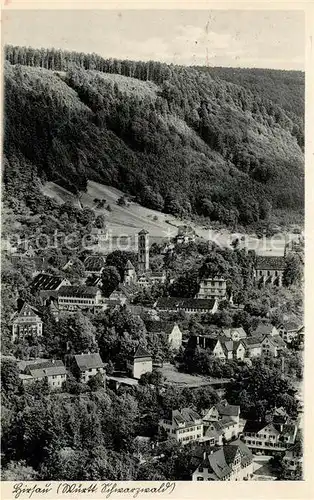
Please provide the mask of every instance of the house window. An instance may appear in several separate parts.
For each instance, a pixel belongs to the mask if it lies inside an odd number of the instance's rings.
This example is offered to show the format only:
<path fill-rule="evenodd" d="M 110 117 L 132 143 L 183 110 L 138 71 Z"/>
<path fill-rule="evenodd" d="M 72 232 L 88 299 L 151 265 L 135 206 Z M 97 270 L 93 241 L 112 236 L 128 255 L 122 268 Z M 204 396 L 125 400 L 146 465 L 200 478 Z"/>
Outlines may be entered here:
<path fill-rule="evenodd" d="M 202 477 L 197 477 L 197 481 L 204 481 L 204 478 Z"/>

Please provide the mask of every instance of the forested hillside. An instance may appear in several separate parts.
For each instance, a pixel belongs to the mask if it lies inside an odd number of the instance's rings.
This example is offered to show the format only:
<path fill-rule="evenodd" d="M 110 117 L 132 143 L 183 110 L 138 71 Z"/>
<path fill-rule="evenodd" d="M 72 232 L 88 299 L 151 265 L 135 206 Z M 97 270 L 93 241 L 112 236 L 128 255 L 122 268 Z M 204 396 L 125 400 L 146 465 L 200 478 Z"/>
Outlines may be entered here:
<path fill-rule="evenodd" d="M 289 81 L 284 81 L 280 71 L 274 79 L 265 69 L 264 77 L 267 85 L 258 84 L 261 72 L 249 79 L 241 77 L 241 70 L 237 70 L 237 77 L 232 77 L 229 72 L 180 67 L 153 62 L 142 62 L 106 60 L 97 55 L 8 46 L 5 50 L 5 126 L 4 149 L 6 168 L 4 177 L 8 204 L 18 197 L 23 199 L 25 192 L 25 170 L 31 171 L 34 177 L 54 181 L 74 192 L 85 189 L 88 179 L 115 186 L 135 196 L 143 205 L 177 215 L 198 214 L 229 224 L 250 224 L 268 217 L 273 208 L 301 210 L 303 206 L 303 146 L 304 142 L 303 107 L 296 104 L 302 101 L 303 75 L 289 71 Z M 299 89 L 293 102 L 291 89 Z"/>

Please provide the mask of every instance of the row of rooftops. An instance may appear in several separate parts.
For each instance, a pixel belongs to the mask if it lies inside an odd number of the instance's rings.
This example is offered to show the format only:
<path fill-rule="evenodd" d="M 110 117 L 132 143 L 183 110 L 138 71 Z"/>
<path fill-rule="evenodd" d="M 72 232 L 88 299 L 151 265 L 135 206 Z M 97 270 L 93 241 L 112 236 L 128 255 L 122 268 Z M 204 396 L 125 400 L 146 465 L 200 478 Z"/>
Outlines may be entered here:
<path fill-rule="evenodd" d="M 192 461 L 197 471 L 200 468 L 207 469 L 209 480 L 223 480 L 232 474 L 232 466 L 237 455 L 240 457 L 242 467 L 244 467 L 253 461 L 253 454 L 241 440 L 238 439 L 222 446 L 207 447 L 203 445 L 199 445 L 197 449 L 193 453 Z"/>
<path fill-rule="evenodd" d="M 285 268 L 286 264 L 285 257 L 283 256 L 257 256 L 256 259 L 255 264 L 255 268 L 258 270 L 274 270 L 283 271 Z"/>
<path fill-rule="evenodd" d="M 49 359 L 47 360 L 40 360 L 39 362 L 33 361 L 20 361 L 19 364 L 21 370 L 23 371 L 27 370 L 34 378 L 38 378 L 46 376 L 61 375 L 66 374 L 66 369 L 62 360 L 56 359 Z M 85 353 L 73 355 L 72 357 L 80 371 L 85 371 L 90 369 L 101 368 L 105 366 L 99 353 Z M 137 359 L 150 357 L 150 354 L 143 346 L 139 345 L 132 358 Z"/>

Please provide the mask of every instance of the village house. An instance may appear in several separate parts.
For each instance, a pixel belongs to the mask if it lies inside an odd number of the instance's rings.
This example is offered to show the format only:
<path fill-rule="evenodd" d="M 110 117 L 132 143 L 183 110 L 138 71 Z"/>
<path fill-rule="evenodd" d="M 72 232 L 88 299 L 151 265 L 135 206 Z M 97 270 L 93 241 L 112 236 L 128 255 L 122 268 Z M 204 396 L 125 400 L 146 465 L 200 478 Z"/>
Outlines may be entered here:
<path fill-rule="evenodd" d="M 209 313 L 214 314 L 218 309 L 218 303 L 217 299 L 198 299 L 186 298 L 164 297 L 160 297 L 154 305 L 157 311 L 168 312 L 178 312 L 182 311 L 188 314 L 205 314 Z"/>
<path fill-rule="evenodd" d="M 203 418 L 204 423 L 209 422 L 221 420 L 224 417 L 229 417 L 239 424 L 240 418 L 240 405 L 231 405 L 225 400 L 223 400 L 204 411 Z"/>
<path fill-rule="evenodd" d="M 195 297 L 199 299 L 216 298 L 222 300 L 226 299 L 227 293 L 227 283 L 225 279 L 221 277 L 217 276 L 212 278 L 203 278 L 200 283 L 200 287 L 199 291 Z"/>
<path fill-rule="evenodd" d="M 218 337 L 214 348 L 212 352 L 214 356 L 224 361 L 229 360 L 239 360 L 243 361 L 246 355 L 246 348 L 245 344 L 242 340 L 238 341 L 234 341 L 224 337 Z"/>
<path fill-rule="evenodd" d="M 65 286 L 61 287 L 58 291 L 58 306 L 60 311 L 66 311 L 71 313 L 79 310 L 88 309 L 101 308 L 103 304 L 103 298 L 100 290 L 96 287 L 88 287 L 84 285 L 80 286 Z"/>
<path fill-rule="evenodd" d="M 192 441 L 198 441 L 202 439 L 203 435 L 203 425 L 201 416 L 193 410 L 189 408 L 184 408 L 181 410 L 173 410 L 162 419 L 159 422 L 159 428 L 165 430 L 169 437 L 176 439 L 179 443 L 186 444 Z"/>
<path fill-rule="evenodd" d="M 247 338 L 247 335 L 245 331 L 242 327 L 238 327 L 240 328 L 234 328 L 222 329 L 222 336 L 228 338 L 233 341 L 239 341 Z"/>
<path fill-rule="evenodd" d="M 102 277 L 95 274 L 93 275 L 91 275 L 87 276 L 84 284 L 88 287 L 96 287 L 101 288 L 103 285 Z"/>
<path fill-rule="evenodd" d="M 120 305 L 125 305 L 128 301 L 128 299 L 125 292 L 118 288 L 111 293 L 108 298 L 105 298 L 103 299 L 106 304 L 110 305 L 110 303 L 117 303 Z"/>
<path fill-rule="evenodd" d="M 102 272 L 106 266 L 106 264 L 105 257 L 97 255 L 90 255 L 85 258 L 84 263 L 85 272 L 86 276 L 91 276 L 95 275 L 97 276 L 101 276 Z"/>
<path fill-rule="evenodd" d="M 41 337 L 43 332 L 43 323 L 41 318 L 41 314 L 36 308 L 25 302 L 24 302 L 14 314 L 11 318 L 12 326 L 12 341 L 14 342 L 16 339 L 23 340 L 30 337 L 32 338 Z"/>
<path fill-rule="evenodd" d="M 156 271 L 148 270 L 146 273 L 138 277 L 137 284 L 140 288 L 145 289 L 157 284 L 164 284 L 166 281 L 166 274 L 164 270 L 160 271 Z"/>
<path fill-rule="evenodd" d="M 119 283 L 118 287 L 109 295 L 109 298 L 114 299 L 118 299 L 126 303 L 132 302 L 138 291 L 137 286 L 133 284 L 127 284 Z"/>
<path fill-rule="evenodd" d="M 279 356 L 286 350 L 286 344 L 279 335 L 277 336 L 265 336 L 261 343 L 262 353 L 263 355 L 268 356 L 278 357 Z"/>
<path fill-rule="evenodd" d="M 257 336 L 257 335 L 253 337 L 247 337 L 244 341 L 244 342 L 246 349 L 246 357 L 248 358 L 252 358 L 261 357 L 262 353 L 262 344 L 263 336 Z"/>
<path fill-rule="evenodd" d="M 68 279 L 48 274 L 44 273 L 40 273 L 35 276 L 33 280 L 29 286 L 31 293 L 42 292 L 57 292 L 63 286 L 69 286 L 70 282 Z"/>
<path fill-rule="evenodd" d="M 270 284 L 280 286 L 282 286 L 282 282 L 283 274 L 285 267 L 285 258 L 282 256 L 257 256 L 256 261 L 254 267 L 254 277 L 256 282 L 265 285 Z"/>
<path fill-rule="evenodd" d="M 27 364 L 24 370 L 20 375 L 21 381 L 25 384 L 36 381 L 45 380 L 52 389 L 60 389 L 64 381 L 65 383 L 67 377 L 66 368 L 61 360 L 48 360 L 43 362 L 37 363 L 31 363 Z"/>
<path fill-rule="evenodd" d="M 208 441 L 212 446 L 217 445 L 222 445 L 226 442 L 238 437 L 239 431 L 238 424 L 231 419 L 232 418 L 224 417 L 218 421 L 209 422 L 206 427 L 204 422 L 204 434 L 203 441 Z"/>
<path fill-rule="evenodd" d="M 146 326 L 149 333 L 161 334 L 165 335 L 169 344 L 170 348 L 174 350 L 178 350 L 182 345 L 182 332 L 179 327 L 177 323 L 172 322 L 160 321 L 151 321 Z"/>
<path fill-rule="evenodd" d="M 258 421 L 253 421 L 247 420 L 243 430 L 243 439 L 247 446 L 251 449 L 253 453 L 260 452 L 266 454 L 272 454 L 277 452 L 286 450 L 289 447 L 294 444 L 297 432 L 297 425 L 294 423 L 288 424 L 290 423 L 281 424 L 270 422 L 269 423 Z"/>
<path fill-rule="evenodd" d="M 292 321 L 287 321 L 281 324 L 278 328 L 279 334 L 284 341 L 289 344 L 290 343 L 294 340 L 298 340 L 299 336 L 299 333 L 303 326 L 300 322 L 295 321 L 291 320 Z"/>
<path fill-rule="evenodd" d="M 259 323 L 259 324 L 252 334 L 252 336 L 279 336 L 279 332 L 278 329 L 274 326 L 270 324 L 263 323 Z"/>
<path fill-rule="evenodd" d="M 133 378 L 140 379 L 142 375 L 147 373 L 151 373 L 153 369 L 152 358 L 149 352 L 143 347 L 139 345 L 131 359 L 127 364 L 127 367 L 131 373 Z"/>
<path fill-rule="evenodd" d="M 292 478 L 295 472 L 296 472 L 298 468 L 302 468 L 303 460 L 303 458 L 302 445 L 300 441 L 296 441 L 296 443 L 287 449 L 283 458 L 283 462 L 291 474 Z"/>
<path fill-rule="evenodd" d="M 128 260 L 125 266 L 124 271 L 124 277 L 123 284 L 128 285 L 135 284 L 137 281 L 137 276 L 134 265 L 132 264 L 130 260 Z"/>
<path fill-rule="evenodd" d="M 70 364 L 71 370 L 78 381 L 83 383 L 87 383 L 91 378 L 99 374 L 103 377 L 105 384 L 105 371 L 104 364 L 99 354 L 100 353 L 89 353 L 85 354 L 75 355 L 70 358 Z"/>
<path fill-rule="evenodd" d="M 199 451 L 199 457 L 194 452 L 195 461 L 199 463 L 192 476 L 192 481 L 232 481 L 251 480 L 253 476 L 253 457 L 252 453 L 244 443 L 240 440 L 234 441 L 219 447 L 215 446 L 205 450 L 201 448 Z"/>

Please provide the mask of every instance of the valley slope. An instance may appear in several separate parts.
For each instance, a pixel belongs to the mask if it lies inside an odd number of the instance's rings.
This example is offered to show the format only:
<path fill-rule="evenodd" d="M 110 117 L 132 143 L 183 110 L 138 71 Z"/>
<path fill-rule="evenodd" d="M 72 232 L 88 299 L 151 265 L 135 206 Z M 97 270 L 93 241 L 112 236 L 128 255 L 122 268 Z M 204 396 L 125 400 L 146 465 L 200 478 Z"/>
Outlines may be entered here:
<path fill-rule="evenodd" d="M 224 74 L 192 68 L 178 67 L 152 62 L 147 63 L 127 61 L 106 60 L 94 54 L 88 55 L 49 50 L 40 51 L 18 47 L 6 47 L 5 86 L 5 126 L 4 151 L 6 162 L 5 183 L 9 197 L 24 196 L 23 176 L 26 168 L 43 181 L 52 181 L 75 193 L 86 190 L 88 180 L 114 186 L 134 196 L 137 201 L 148 208 L 183 217 L 195 214 L 231 225 L 248 225 L 268 218 L 275 209 L 301 211 L 303 207 L 303 107 L 287 109 L 286 101 L 279 99 L 275 90 L 280 74 L 274 81 L 265 73 L 268 85 L 263 93 L 249 84 Z M 289 79 L 302 86 L 302 74 L 289 71 Z"/>

